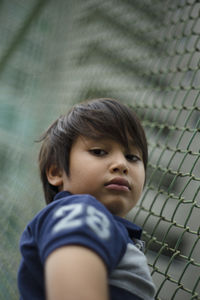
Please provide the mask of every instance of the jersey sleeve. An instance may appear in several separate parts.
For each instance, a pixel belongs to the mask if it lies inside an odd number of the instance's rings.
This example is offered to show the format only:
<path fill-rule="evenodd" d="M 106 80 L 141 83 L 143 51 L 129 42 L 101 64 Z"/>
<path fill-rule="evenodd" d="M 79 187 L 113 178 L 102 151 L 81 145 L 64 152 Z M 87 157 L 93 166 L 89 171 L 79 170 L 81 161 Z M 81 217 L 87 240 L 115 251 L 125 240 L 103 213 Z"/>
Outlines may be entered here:
<path fill-rule="evenodd" d="M 126 249 L 126 238 L 128 238 L 128 234 L 124 228 L 124 227 L 117 223 L 110 212 L 98 201 L 93 197 L 89 195 L 71 195 L 71 196 L 61 199 L 49 205 L 49 206 L 38 218 L 34 228 L 34 234 L 40 257 L 43 264 L 50 253 L 60 247 L 68 245 L 78 245 L 87 247 L 94 251 L 102 258 L 106 265 L 109 272 L 113 270 L 123 255 Z"/>

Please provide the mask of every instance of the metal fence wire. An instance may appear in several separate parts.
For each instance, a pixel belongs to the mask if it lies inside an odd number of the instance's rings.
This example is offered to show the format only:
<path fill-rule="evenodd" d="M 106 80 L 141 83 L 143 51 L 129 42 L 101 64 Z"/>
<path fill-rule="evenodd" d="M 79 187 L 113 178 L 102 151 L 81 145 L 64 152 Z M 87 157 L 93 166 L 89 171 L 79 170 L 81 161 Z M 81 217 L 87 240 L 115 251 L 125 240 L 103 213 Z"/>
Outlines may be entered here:
<path fill-rule="evenodd" d="M 94 97 L 113 97 L 132 106 L 140 116 L 146 131 L 149 145 L 149 161 L 146 184 L 142 198 L 137 207 L 128 215 L 129 219 L 143 227 L 143 238 L 146 242 L 146 252 L 153 279 L 157 287 L 156 299 L 169 300 L 200 299 L 200 154 L 200 6 L 200 2 L 193 0 L 102 0 L 50 1 L 40 0 L 15 0 L 11 1 L 0 1 L 0 171 L 0 194 L 0 241 L 0 299 L 18 299 L 16 276 L 20 257 L 18 246 L 20 235 L 26 224 L 38 210 L 45 206 L 41 185 L 38 178 L 37 160 L 38 146 L 34 142 L 52 121 L 75 102 Z"/>

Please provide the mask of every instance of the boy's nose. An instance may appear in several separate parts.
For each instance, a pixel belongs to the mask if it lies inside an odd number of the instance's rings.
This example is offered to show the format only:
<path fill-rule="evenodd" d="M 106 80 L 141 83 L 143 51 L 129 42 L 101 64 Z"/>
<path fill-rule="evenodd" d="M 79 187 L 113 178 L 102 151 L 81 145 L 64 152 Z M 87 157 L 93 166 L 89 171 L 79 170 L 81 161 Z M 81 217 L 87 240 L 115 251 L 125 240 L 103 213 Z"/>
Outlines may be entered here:
<path fill-rule="evenodd" d="M 122 158 L 118 158 L 116 159 L 111 163 L 110 168 L 110 172 L 113 173 L 127 174 L 128 172 L 128 168 L 126 160 Z"/>

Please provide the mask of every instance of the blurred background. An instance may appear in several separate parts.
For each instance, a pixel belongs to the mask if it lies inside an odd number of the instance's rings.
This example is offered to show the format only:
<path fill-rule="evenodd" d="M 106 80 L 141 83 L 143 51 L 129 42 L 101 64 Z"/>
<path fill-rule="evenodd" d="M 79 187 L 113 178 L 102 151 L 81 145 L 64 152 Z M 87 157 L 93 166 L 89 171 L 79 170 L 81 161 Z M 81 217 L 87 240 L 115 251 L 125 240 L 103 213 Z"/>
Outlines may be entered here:
<path fill-rule="evenodd" d="M 0 7 L 0 229 L 0 299 L 13 300 L 18 299 L 16 278 L 20 257 L 18 247 L 20 236 L 27 223 L 37 211 L 45 206 L 43 194 L 38 174 L 37 157 L 40 145 L 35 142 L 46 128 L 62 113 L 66 111 L 75 103 L 96 97 L 113 97 L 132 106 L 140 116 L 146 131 L 149 147 L 149 161 L 147 182 L 140 204 L 127 216 L 130 220 L 143 227 L 143 238 L 146 242 L 146 253 L 154 281 L 157 287 L 156 299 L 169 300 L 200 299 L 200 126 L 200 2 L 192 0 L 84 0 L 48 0 L 14 0 L 10 1 L 0 0 Z"/>

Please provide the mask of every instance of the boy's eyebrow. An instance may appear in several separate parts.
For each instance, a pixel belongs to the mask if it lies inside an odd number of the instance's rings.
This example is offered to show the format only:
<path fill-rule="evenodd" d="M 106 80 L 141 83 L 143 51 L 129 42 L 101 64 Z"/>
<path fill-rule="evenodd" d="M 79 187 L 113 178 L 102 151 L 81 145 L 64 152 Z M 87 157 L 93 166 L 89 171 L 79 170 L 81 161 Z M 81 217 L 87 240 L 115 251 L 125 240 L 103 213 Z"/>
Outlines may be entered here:
<path fill-rule="evenodd" d="M 137 151 L 142 155 L 143 155 L 141 148 L 135 143 L 133 145 L 133 142 L 130 146 L 130 143 L 127 148 L 126 146 L 126 150 L 129 151 L 135 150 L 134 151 L 136 150 Z"/>
<path fill-rule="evenodd" d="M 111 140 L 113 140 L 119 142 L 119 144 L 120 144 L 124 147 L 126 151 L 130 151 L 132 147 L 135 148 L 142 153 L 142 151 L 138 145 L 134 140 L 135 139 L 129 138 L 127 141 L 127 145 L 125 145 L 122 143 L 118 141 L 114 138 L 113 139 L 108 137 L 101 136 L 97 137 L 98 136 L 94 137 L 91 137 L 83 136 L 83 140 L 84 138 L 87 143 L 87 139 L 88 141 L 101 142 L 99 143 L 104 142 Z"/>
<path fill-rule="evenodd" d="M 139 147 L 134 138 L 128 137 L 127 142 L 128 147 L 130 147 L 130 146 L 139 148 Z"/>
<path fill-rule="evenodd" d="M 127 147 L 126 147 L 128 151 L 130 151 L 132 147 L 137 149 L 141 154 L 143 157 L 143 152 L 140 146 L 136 143 L 134 139 L 130 138 L 128 139 L 128 143 Z"/>

